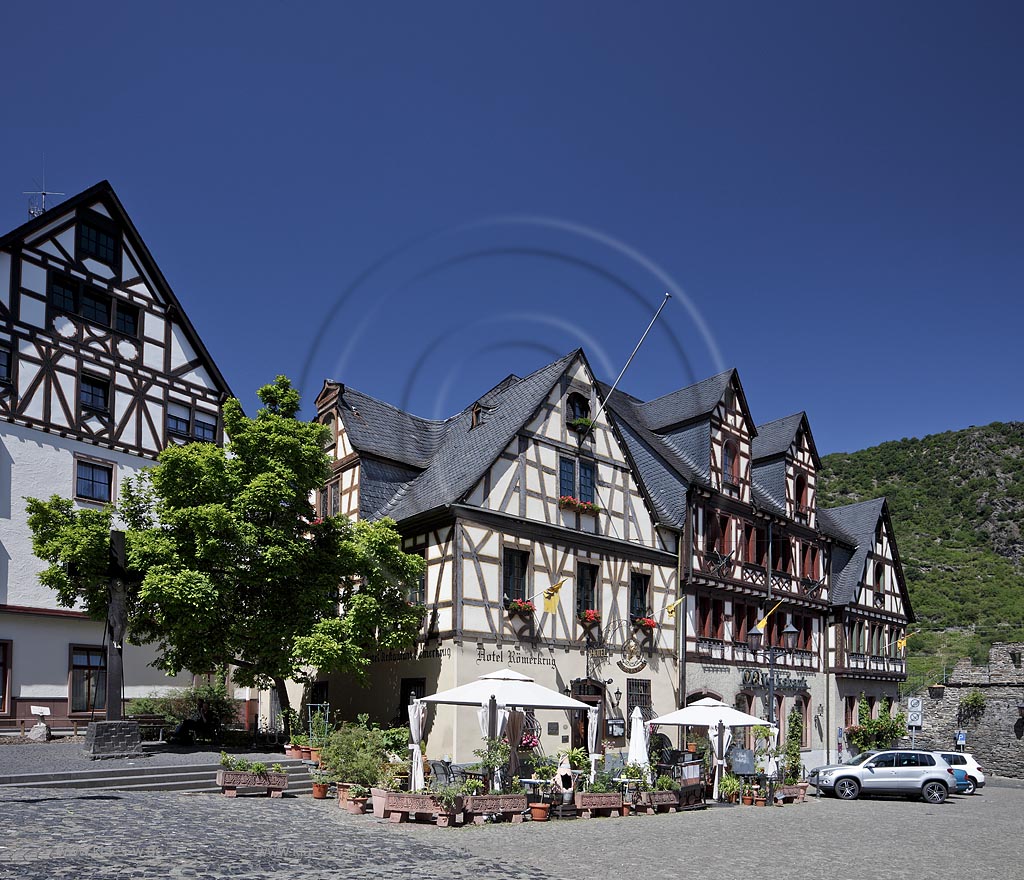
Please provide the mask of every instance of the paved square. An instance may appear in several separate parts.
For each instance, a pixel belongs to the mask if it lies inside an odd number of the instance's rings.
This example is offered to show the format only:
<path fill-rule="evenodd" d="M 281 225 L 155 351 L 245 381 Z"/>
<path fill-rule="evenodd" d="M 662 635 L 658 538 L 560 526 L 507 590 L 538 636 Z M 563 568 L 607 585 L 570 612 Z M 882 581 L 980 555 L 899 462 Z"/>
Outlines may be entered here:
<path fill-rule="evenodd" d="M 590 880 L 616 877 L 786 880 L 821 877 L 866 880 L 944 876 L 1014 880 L 1024 875 L 1024 788 L 988 786 L 979 796 L 951 798 L 941 807 L 903 800 L 816 801 L 780 808 L 733 807 L 669 815 L 443 829 L 422 825 L 396 826 L 340 810 L 335 801 L 315 801 L 307 796 L 274 800 L 263 797 L 226 798 L 207 794 L 0 789 L 0 878 L 75 878 L 342 878 L 560 878 Z"/>

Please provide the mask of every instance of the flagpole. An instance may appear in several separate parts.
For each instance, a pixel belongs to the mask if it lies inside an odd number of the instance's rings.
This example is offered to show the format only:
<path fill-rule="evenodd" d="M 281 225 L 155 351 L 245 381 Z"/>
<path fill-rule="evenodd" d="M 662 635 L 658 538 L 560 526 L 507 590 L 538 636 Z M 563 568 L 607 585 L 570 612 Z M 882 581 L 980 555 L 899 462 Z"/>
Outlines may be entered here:
<path fill-rule="evenodd" d="M 590 427 L 579 436 L 581 440 L 593 429 L 606 406 L 607 402 L 615 391 L 620 381 L 654 325 L 672 295 L 667 291 L 662 302 L 644 333 L 606 395 L 593 419 Z"/>

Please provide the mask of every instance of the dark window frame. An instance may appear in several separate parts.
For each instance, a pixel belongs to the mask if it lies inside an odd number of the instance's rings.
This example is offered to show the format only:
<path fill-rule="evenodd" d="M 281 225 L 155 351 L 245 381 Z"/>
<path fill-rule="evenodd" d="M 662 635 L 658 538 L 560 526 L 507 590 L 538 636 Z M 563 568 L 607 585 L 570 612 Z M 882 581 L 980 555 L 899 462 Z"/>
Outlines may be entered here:
<path fill-rule="evenodd" d="M 83 262 L 87 259 L 93 259 L 109 267 L 119 275 L 122 261 L 122 245 L 116 224 L 96 212 L 82 212 L 76 219 L 76 261 Z M 90 238 L 89 232 L 94 233 Z"/>
<path fill-rule="evenodd" d="M 193 425 L 192 434 L 195 440 L 202 442 L 216 442 L 219 422 L 217 415 L 195 408 L 193 410 Z"/>
<path fill-rule="evenodd" d="M 78 401 L 79 407 L 91 412 L 110 415 L 111 393 L 111 378 L 84 372 L 79 374 Z M 99 406 L 94 402 L 83 399 L 84 387 L 87 382 L 92 384 L 97 388 L 103 387 L 103 405 Z M 90 393 L 90 397 L 95 396 Z"/>
<path fill-rule="evenodd" d="M 104 646 L 71 644 L 69 654 L 68 700 L 69 714 L 80 714 L 106 710 L 106 652 Z M 75 681 L 76 671 L 84 670 L 86 697 L 86 705 L 82 708 L 77 708 Z M 86 654 L 86 664 L 76 663 L 76 654 Z M 93 659 L 99 660 L 97 664 L 93 666 Z"/>
<path fill-rule="evenodd" d="M 650 713 L 653 708 L 651 689 L 651 679 L 642 679 L 634 677 L 628 677 L 626 681 L 627 686 L 626 691 L 627 706 L 626 711 L 626 718 L 631 718 L 633 708 L 639 706 L 644 714 L 645 719 L 650 717 Z"/>
<path fill-rule="evenodd" d="M 59 271 L 49 271 L 47 282 L 47 306 L 50 313 L 71 315 L 94 326 L 101 327 L 125 337 L 135 339 L 139 337 L 141 310 L 139 306 L 125 301 L 83 280 Z M 94 314 L 84 312 L 84 297 L 106 304 L 106 317 L 99 321 Z M 122 327 L 122 317 L 130 314 L 134 323 L 134 330 L 129 331 Z M 59 294 L 55 293 L 55 288 L 61 289 Z"/>
<path fill-rule="evenodd" d="M 424 562 L 424 569 L 423 573 L 417 580 L 415 584 L 409 586 L 407 593 L 407 600 L 410 604 L 417 605 L 425 605 L 427 594 L 427 579 L 428 569 L 426 565 L 427 559 L 427 550 L 413 551 L 422 558 Z"/>
<path fill-rule="evenodd" d="M 4 639 L 0 641 L 0 715 L 7 715 L 11 714 L 10 683 L 12 670 L 13 640 Z"/>
<path fill-rule="evenodd" d="M 578 493 L 577 497 L 579 501 L 594 504 L 596 496 L 596 466 L 594 462 L 589 460 L 581 459 L 579 463 L 579 474 Z M 584 475 L 585 471 L 589 473 L 589 481 L 585 484 Z"/>
<path fill-rule="evenodd" d="M 631 571 L 629 589 L 629 611 L 630 619 L 634 620 L 640 617 L 648 616 L 651 612 L 650 593 L 650 586 L 651 576 L 645 572 Z M 643 595 L 643 605 L 642 609 L 637 599 L 639 595 Z"/>
<path fill-rule="evenodd" d="M 12 347 L 5 343 L 0 345 L 0 384 L 8 385 L 13 384 L 14 376 L 14 355 Z"/>
<path fill-rule="evenodd" d="M 97 504 L 111 503 L 115 495 L 115 485 L 116 469 L 114 463 L 85 457 L 76 457 L 74 475 L 74 496 L 76 500 Z M 92 485 L 103 484 L 94 478 L 96 470 L 107 472 L 108 477 L 106 497 L 87 494 L 80 487 L 84 485 Z M 81 472 L 83 467 L 92 469 L 93 473 L 84 478 Z"/>
<path fill-rule="evenodd" d="M 577 472 L 575 459 L 563 456 L 559 456 L 559 493 L 560 497 L 576 497 L 576 476 Z"/>
<path fill-rule="evenodd" d="M 600 566 L 590 562 L 577 562 L 577 579 L 575 601 L 577 616 L 587 610 L 600 610 Z"/>
<path fill-rule="evenodd" d="M 530 596 L 530 551 L 515 547 L 504 547 L 502 553 L 502 578 L 503 602 L 506 607 L 514 599 L 525 600 Z"/>
<path fill-rule="evenodd" d="M 567 398 L 567 404 L 569 411 L 569 422 L 581 418 L 590 418 L 590 403 L 584 395 L 576 391 L 572 391 Z"/>

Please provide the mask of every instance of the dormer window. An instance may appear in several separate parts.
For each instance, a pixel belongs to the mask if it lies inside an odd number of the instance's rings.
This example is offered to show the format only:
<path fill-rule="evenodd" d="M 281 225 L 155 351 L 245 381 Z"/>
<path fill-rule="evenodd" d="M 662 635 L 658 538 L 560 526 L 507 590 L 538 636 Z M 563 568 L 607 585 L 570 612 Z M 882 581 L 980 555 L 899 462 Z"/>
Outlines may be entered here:
<path fill-rule="evenodd" d="M 590 408 L 589 401 L 582 395 L 578 393 L 571 393 L 568 398 L 568 405 L 570 420 L 573 421 L 580 419 L 589 419 L 590 415 Z"/>
<path fill-rule="evenodd" d="M 470 428 L 471 430 L 477 427 L 482 423 L 483 417 L 483 407 L 478 403 L 473 405 L 471 412 L 471 421 Z"/>
<path fill-rule="evenodd" d="M 724 404 L 727 411 L 733 411 L 736 409 L 737 401 L 735 388 L 731 384 L 725 389 L 724 400 Z"/>

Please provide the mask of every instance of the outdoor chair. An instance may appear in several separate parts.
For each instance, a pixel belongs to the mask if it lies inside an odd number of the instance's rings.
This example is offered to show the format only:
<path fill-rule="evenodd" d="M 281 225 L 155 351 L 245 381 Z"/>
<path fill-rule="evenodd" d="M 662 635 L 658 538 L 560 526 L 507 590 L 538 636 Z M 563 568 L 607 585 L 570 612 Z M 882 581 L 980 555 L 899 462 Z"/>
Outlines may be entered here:
<path fill-rule="evenodd" d="M 429 761 L 431 776 L 431 788 L 436 789 L 442 786 L 454 784 L 454 774 L 450 765 L 443 761 Z"/>

